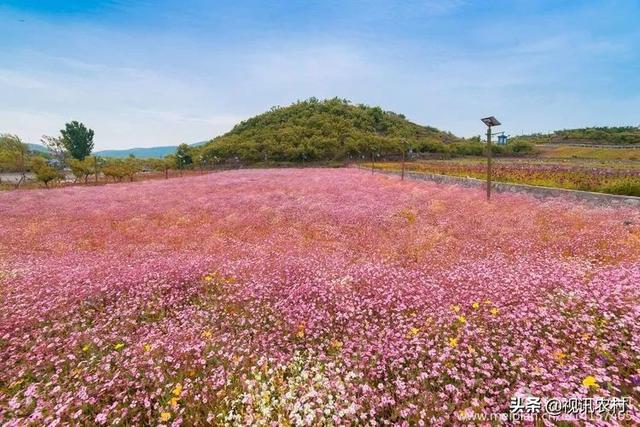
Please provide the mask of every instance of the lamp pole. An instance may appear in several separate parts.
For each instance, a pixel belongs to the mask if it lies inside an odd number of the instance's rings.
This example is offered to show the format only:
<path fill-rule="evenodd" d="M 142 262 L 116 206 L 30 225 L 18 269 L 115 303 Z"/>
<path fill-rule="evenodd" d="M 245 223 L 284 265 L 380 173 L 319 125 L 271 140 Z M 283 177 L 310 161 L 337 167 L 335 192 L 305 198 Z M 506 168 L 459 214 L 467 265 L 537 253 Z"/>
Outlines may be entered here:
<path fill-rule="evenodd" d="M 490 125 L 487 130 L 487 199 L 489 202 L 491 195 L 491 189 L 492 171 L 491 166 L 492 168 L 492 155 L 491 134 L 492 129 Z"/>
<path fill-rule="evenodd" d="M 491 193 L 492 169 L 492 144 L 491 140 L 492 132 L 492 127 L 502 125 L 494 116 L 491 116 L 480 120 L 488 127 L 487 132 L 487 201 L 490 201 Z"/>

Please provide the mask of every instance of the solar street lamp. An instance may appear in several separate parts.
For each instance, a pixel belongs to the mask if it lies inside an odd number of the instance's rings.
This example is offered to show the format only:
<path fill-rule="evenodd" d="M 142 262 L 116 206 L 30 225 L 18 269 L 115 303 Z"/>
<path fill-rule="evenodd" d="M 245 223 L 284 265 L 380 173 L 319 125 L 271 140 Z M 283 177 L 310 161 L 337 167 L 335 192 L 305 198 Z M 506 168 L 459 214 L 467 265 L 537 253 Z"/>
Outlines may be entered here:
<path fill-rule="evenodd" d="M 486 118 L 481 119 L 483 123 L 489 127 L 490 128 L 494 126 L 498 126 L 502 124 L 493 116 L 491 116 Z"/>
<path fill-rule="evenodd" d="M 491 163 L 492 159 L 491 136 L 491 131 L 493 126 L 498 126 L 502 124 L 493 116 L 492 116 L 481 119 L 481 120 L 487 127 L 487 190 L 487 200 L 490 201 L 491 191 L 491 182 L 492 176 Z"/>

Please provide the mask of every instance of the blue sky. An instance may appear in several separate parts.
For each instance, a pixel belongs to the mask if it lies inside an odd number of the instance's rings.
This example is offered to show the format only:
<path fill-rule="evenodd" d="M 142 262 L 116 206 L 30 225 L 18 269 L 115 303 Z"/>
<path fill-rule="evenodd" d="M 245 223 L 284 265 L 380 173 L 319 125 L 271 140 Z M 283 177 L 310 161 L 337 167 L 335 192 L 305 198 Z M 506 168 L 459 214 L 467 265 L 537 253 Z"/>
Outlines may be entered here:
<path fill-rule="evenodd" d="M 496 114 L 509 134 L 595 125 L 640 125 L 640 3 L 636 0 L 509 0 L 397 0 L 251 1 L 159 0 L 134 1 L 0 0 L 0 132 L 18 133 L 26 142 L 37 142 L 42 134 L 56 134 L 66 121 L 81 120 L 96 131 L 96 149 L 154 146 L 205 140 L 229 130 L 236 122 L 271 108 L 314 96 L 321 98 L 337 96 L 403 113 L 414 122 L 435 126 L 466 137 L 484 132 L 480 117 Z"/>

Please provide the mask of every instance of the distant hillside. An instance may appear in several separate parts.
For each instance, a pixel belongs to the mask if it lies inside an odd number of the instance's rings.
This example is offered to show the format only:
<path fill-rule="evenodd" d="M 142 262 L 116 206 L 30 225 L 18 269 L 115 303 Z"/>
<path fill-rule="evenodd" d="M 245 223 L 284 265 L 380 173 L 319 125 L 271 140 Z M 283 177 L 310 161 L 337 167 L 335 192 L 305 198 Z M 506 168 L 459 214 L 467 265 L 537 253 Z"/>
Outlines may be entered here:
<path fill-rule="evenodd" d="M 49 152 L 48 148 L 45 146 L 40 144 L 26 143 L 28 150 L 33 152 L 37 152 L 45 154 L 48 154 Z"/>
<path fill-rule="evenodd" d="M 117 158 L 126 158 L 132 155 L 138 158 L 144 159 L 147 158 L 161 158 L 176 152 L 177 146 L 156 146 L 158 147 L 137 148 L 113 150 L 103 150 L 95 152 L 94 154 L 100 157 Z M 207 143 L 209 141 L 203 141 L 189 145 L 193 147 L 201 146 Z"/>
<path fill-rule="evenodd" d="M 625 126 L 627 127 L 595 127 L 575 129 L 560 130 L 547 134 L 540 133 L 518 136 L 510 139 L 514 140 L 524 141 L 536 144 L 554 143 L 601 145 L 625 145 L 640 144 L 640 127 Z"/>
<path fill-rule="evenodd" d="M 167 155 L 175 153 L 177 146 L 158 146 L 160 147 L 137 148 L 115 150 L 103 150 L 92 153 L 100 157 L 117 158 L 126 158 L 132 155 L 138 158 L 154 158 L 163 157 Z"/>
<path fill-rule="evenodd" d="M 126 149 L 104 150 L 98 151 L 91 153 L 100 157 L 115 158 L 126 158 L 132 155 L 139 159 L 152 158 L 156 158 L 163 157 L 170 154 L 174 154 L 178 146 L 157 146 L 159 147 L 137 148 Z M 46 146 L 39 144 L 27 143 L 29 150 L 35 152 L 39 152 L 48 155 L 49 151 Z M 208 143 L 208 141 L 202 141 L 190 145 L 193 147 L 197 147 Z"/>
<path fill-rule="evenodd" d="M 205 159 L 212 161 L 237 157 L 246 161 L 264 161 L 340 160 L 350 157 L 368 156 L 372 151 L 381 153 L 390 152 L 398 152 L 404 138 L 415 149 L 419 150 L 423 147 L 438 144 L 457 142 L 462 140 L 449 132 L 444 132 L 432 127 L 418 125 L 407 120 L 404 115 L 364 105 L 355 105 L 346 100 L 335 98 L 321 101 L 313 98 L 305 101 L 299 101 L 287 107 L 275 107 L 268 111 L 238 124 L 229 132 L 219 137 L 202 147 L 202 153 Z"/>

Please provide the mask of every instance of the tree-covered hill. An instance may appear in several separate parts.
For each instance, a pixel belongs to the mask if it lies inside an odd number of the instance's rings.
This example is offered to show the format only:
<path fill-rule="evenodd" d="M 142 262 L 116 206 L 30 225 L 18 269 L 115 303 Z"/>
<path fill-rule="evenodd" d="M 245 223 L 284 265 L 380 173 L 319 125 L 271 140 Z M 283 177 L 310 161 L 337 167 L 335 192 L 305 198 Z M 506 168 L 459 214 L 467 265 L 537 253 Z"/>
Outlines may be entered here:
<path fill-rule="evenodd" d="M 523 141 L 535 144 L 554 143 L 601 145 L 627 145 L 636 144 L 640 145 L 640 127 L 625 126 L 623 127 L 594 127 L 574 129 L 559 130 L 547 134 L 539 133 L 514 137 L 511 139 Z"/>
<path fill-rule="evenodd" d="M 206 161 L 220 161 L 236 158 L 246 161 L 326 161 L 369 156 L 371 152 L 384 153 L 399 152 L 403 138 L 414 149 L 419 151 L 426 147 L 457 142 L 462 140 L 449 132 L 444 132 L 432 127 L 418 125 L 407 120 L 404 115 L 364 105 L 355 105 L 346 100 L 335 98 L 321 101 L 313 98 L 284 107 L 275 107 L 268 111 L 238 124 L 230 132 L 214 139 L 203 147 L 201 153 Z"/>

